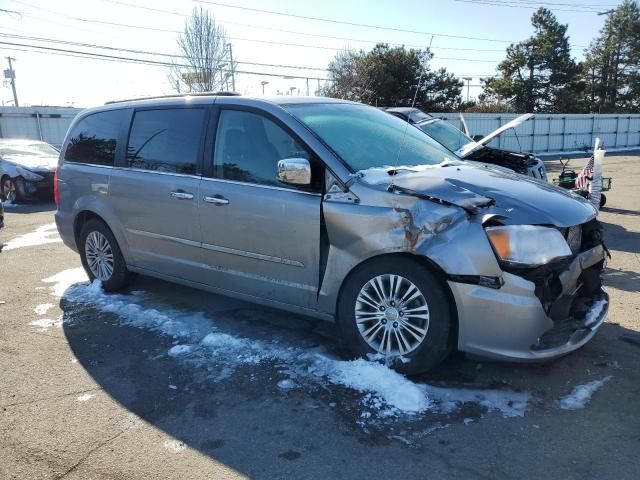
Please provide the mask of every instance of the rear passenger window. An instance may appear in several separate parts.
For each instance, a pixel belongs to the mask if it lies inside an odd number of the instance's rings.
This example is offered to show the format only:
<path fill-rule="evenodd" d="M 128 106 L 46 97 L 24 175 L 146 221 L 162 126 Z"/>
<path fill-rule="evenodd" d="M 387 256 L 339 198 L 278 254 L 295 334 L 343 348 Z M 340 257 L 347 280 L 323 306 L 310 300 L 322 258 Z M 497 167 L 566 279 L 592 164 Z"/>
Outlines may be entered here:
<path fill-rule="evenodd" d="M 145 110 L 135 112 L 127 148 L 127 161 L 129 167 L 153 171 L 186 174 L 197 174 L 198 155 L 204 115 L 204 110 L 200 108 L 181 109 Z"/>
<path fill-rule="evenodd" d="M 126 117 L 126 112 L 122 110 L 113 110 L 93 114 L 81 119 L 72 132 L 63 159 L 68 162 L 77 162 L 101 165 L 114 165 L 119 130 Z"/>
<path fill-rule="evenodd" d="M 222 110 L 220 116 L 216 138 L 214 161 L 214 173 L 217 178 L 269 185 L 282 185 L 277 179 L 277 164 L 279 160 L 287 158 L 303 158 L 310 159 L 309 154 L 292 136 L 275 123 L 263 116 L 251 112 L 232 110 Z"/>

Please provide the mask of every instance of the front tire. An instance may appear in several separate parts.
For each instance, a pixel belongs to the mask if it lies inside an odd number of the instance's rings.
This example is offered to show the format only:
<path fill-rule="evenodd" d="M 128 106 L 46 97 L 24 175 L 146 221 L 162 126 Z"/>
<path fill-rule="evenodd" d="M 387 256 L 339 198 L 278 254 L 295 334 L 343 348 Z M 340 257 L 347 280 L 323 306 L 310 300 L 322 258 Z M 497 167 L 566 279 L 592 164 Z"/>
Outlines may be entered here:
<path fill-rule="evenodd" d="M 424 372 L 436 366 L 445 358 L 450 348 L 450 335 L 452 331 L 453 318 L 443 283 L 436 275 L 415 260 L 404 257 L 387 257 L 372 261 L 356 269 L 347 279 L 339 300 L 337 317 L 343 340 L 356 357 L 367 357 L 372 354 L 392 361 L 391 366 L 399 372 L 413 374 Z"/>
<path fill-rule="evenodd" d="M 127 269 L 125 261 L 116 239 L 107 225 L 102 221 L 94 219 L 86 222 L 81 230 L 78 243 L 82 264 L 91 281 L 98 279 L 102 282 L 103 289 L 108 292 L 115 291 L 125 288 L 135 279 L 135 275 Z"/>
<path fill-rule="evenodd" d="M 21 182 L 21 178 L 12 179 L 11 177 L 5 175 L 2 179 L 0 187 L 1 188 L 2 198 L 7 201 L 13 203 L 19 203 L 23 202 L 25 198 L 24 191 L 24 186 Z"/>

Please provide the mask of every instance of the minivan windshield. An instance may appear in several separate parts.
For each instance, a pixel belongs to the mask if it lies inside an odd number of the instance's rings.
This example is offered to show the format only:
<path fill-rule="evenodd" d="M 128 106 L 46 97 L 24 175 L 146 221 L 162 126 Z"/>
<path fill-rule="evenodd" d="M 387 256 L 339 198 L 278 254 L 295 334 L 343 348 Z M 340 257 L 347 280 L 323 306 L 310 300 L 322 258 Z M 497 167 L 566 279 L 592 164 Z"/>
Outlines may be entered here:
<path fill-rule="evenodd" d="M 442 120 L 433 120 L 426 122 L 417 124 L 418 127 L 438 142 L 453 152 L 474 141 L 468 137 L 461 131 L 446 121 Z"/>
<path fill-rule="evenodd" d="M 47 143 L 3 143 L 0 147 L 0 155 L 5 156 L 15 155 L 46 156 L 58 156 L 58 151 Z"/>
<path fill-rule="evenodd" d="M 409 125 L 404 121 L 374 107 L 358 104 L 326 103 L 328 104 L 298 104 L 282 106 L 305 125 L 337 154 L 355 172 L 371 168 L 428 165 L 440 164 L 444 161 L 458 159 L 455 155 L 420 130 Z"/>

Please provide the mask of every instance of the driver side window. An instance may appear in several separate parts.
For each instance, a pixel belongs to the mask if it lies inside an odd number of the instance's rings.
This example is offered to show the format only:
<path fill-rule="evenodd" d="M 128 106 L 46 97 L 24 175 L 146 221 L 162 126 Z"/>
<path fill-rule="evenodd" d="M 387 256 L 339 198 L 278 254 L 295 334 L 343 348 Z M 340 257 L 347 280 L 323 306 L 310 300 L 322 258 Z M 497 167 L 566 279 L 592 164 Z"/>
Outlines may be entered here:
<path fill-rule="evenodd" d="M 264 185 L 292 187 L 277 180 L 277 165 L 279 160 L 287 158 L 305 158 L 312 163 L 309 153 L 288 133 L 274 122 L 263 116 L 251 112 L 236 110 L 222 110 L 219 117 L 213 163 L 215 177 L 224 179 Z"/>

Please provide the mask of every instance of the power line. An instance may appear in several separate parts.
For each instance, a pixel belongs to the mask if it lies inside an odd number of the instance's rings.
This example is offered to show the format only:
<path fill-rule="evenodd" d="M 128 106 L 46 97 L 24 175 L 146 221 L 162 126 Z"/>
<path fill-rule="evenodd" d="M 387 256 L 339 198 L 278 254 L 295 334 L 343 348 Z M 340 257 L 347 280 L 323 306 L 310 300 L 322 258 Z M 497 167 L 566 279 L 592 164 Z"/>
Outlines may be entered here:
<path fill-rule="evenodd" d="M 424 45 L 391 42 L 387 42 L 380 40 L 372 40 L 349 37 L 326 35 L 279 28 L 269 27 L 226 20 L 221 22 L 222 24 L 227 25 L 227 24 L 278 32 L 296 34 L 296 35 L 309 36 L 318 38 L 339 40 L 373 44 L 386 43 L 392 46 L 404 46 L 412 48 L 424 48 Z M 116 0 L 102 0 L 102 1 L 128 7 L 183 17 L 188 17 L 189 15 L 173 11 L 133 4 Z M 504 52 L 504 49 L 489 49 L 469 48 L 455 47 L 435 46 L 431 49 L 450 50 L 461 51 Z"/>
<path fill-rule="evenodd" d="M 536 10 L 542 6 L 546 5 L 551 7 L 553 5 L 562 5 L 560 4 L 552 4 L 541 2 L 537 2 L 533 3 L 527 2 L 520 3 L 513 0 L 504 1 L 496 0 L 454 0 L 458 2 L 505 7 L 532 9 Z M 577 7 L 583 7 L 579 9 L 575 8 L 560 8 L 552 7 L 551 10 L 558 11 L 582 13 L 593 13 L 599 11 L 596 9 L 589 5 L 585 5 L 571 4 Z"/>
<path fill-rule="evenodd" d="M 399 28 L 380 25 L 368 24 L 331 19 L 320 17 L 307 16 L 270 10 L 261 9 L 246 7 L 219 2 L 215 2 L 206 0 L 193 0 L 194 2 L 219 6 L 224 7 L 256 12 L 301 19 L 308 20 L 359 27 L 416 34 L 440 37 L 457 38 L 472 40 L 505 43 L 512 43 L 512 40 L 495 39 L 457 35 L 445 34 L 423 31 Z"/>
<path fill-rule="evenodd" d="M 69 16 L 19 0 L 15 0 L 19 3 L 69 19 L 82 22 L 127 28 L 179 34 L 184 32 L 177 30 L 115 22 Z M 281 46 L 337 51 L 343 50 L 344 47 L 339 48 L 326 46 L 276 41 L 239 37 L 229 37 L 229 40 L 239 42 L 243 41 Z M 235 22 L 226 22 L 231 24 L 272 30 L 305 35 L 311 35 L 326 38 L 373 43 L 388 43 L 342 37 L 334 37 L 322 35 L 307 34 L 300 32 L 243 24 Z M 113 3 L 136 8 L 150 9 L 154 11 L 179 15 L 185 15 L 169 11 L 112 0 L 103 0 Z M 499 62 L 499 60 L 472 59 L 438 56 L 437 59 L 493 63 Z M 505 50 L 446 47 L 437 47 L 433 49 L 472 51 L 502 52 Z M 496 40 L 452 35 L 434 34 L 436 36 L 502 42 L 511 42 L 507 40 Z M 202 3 L 209 3 L 217 5 L 219 3 L 193 0 Z M 573 49 L 586 48 L 586 46 L 574 46 Z M 416 48 L 424 48 L 417 45 L 406 45 Z M 26 16 L 39 17 L 26 13 Z M 243 8 L 245 7 L 229 6 L 233 8 Z M 405 45 L 396 43 L 391 45 Z M 413 32 L 417 34 L 426 32 Z"/>
<path fill-rule="evenodd" d="M 517 42 L 514 40 L 493 39 L 489 38 L 465 36 L 430 32 L 398 28 L 379 25 L 367 24 L 318 17 L 306 16 L 282 12 L 245 7 L 219 2 L 215 2 L 207 0 L 193 0 L 194 2 L 250 11 L 269 14 L 309 20 L 367 28 L 393 31 L 407 33 L 433 36 L 438 37 L 455 38 L 471 40 L 504 43 L 510 43 Z M 584 48 L 587 46 L 578 46 Z"/>
<path fill-rule="evenodd" d="M 323 50 L 340 51 L 344 49 L 342 48 L 314 45 L 283 42 L 278 41 L 260 40 L 233 36 L 235 37 L 228 37 L 229 40 L 234 42 L 243 41 L 282 46 L 319 49 Z M 161 29 L 159 28 L 137 25 L 126 24 L 115 22 L 110 22 L 92 19 L 87 19 L 76 17 L 67 17 L 80 21 L 128 28 L 157 31 L 175 33 L 183 33 L 176 30 Z M 437 56 L 437 60 L 446 60 L 487 63 L 497 63 L 501 60 L 491 60 L 472 58 L 447 57 Z M 28 13 L 24 15 L 30 16 Z"/>
<path fill-rule="evenodd" d="M 136 63 L 153 66 L 177 66 L 189 68 L 194 68 L 190 65 L 144 59 L 96 53 L 94 52 L 88 52 L 36 45 L 0 41 L 0 45 L 5 45 L 35 49 L 47 51 L 66 53 L 72 54 L 76 56 L 81 55 L 98 58 L 126 61 L 132 63 Z M 239 70 L 235 70 L 235 73 L 264 76 L 279 77 L 309 78 L 310 80 L 330 81 L 330 79 L 317 77 L 306 76 L 298 76 L 280 73 L 273 73 Z M 220 71 L 226 71 L 230 72 L 232 70 L 217 69 Z"/>
<path fill-rule="evenodd" d="M 186 59 L 191 58 L 186 56 L 160 52 L 130 49 L 101 45 L 62 40 L 42 37 L 37 37 L 13 34 L 0 33 L 0 37 L 15 38 L 25 40 L 45 42 L 76 46 L 114 51 L 157 56 Z M 235 61 L 235 63 L 248 65 L 273 67 L 322 71 L 327 71 L 326 68 L 303 66 L 264 63 L 243 61 Z"/>

